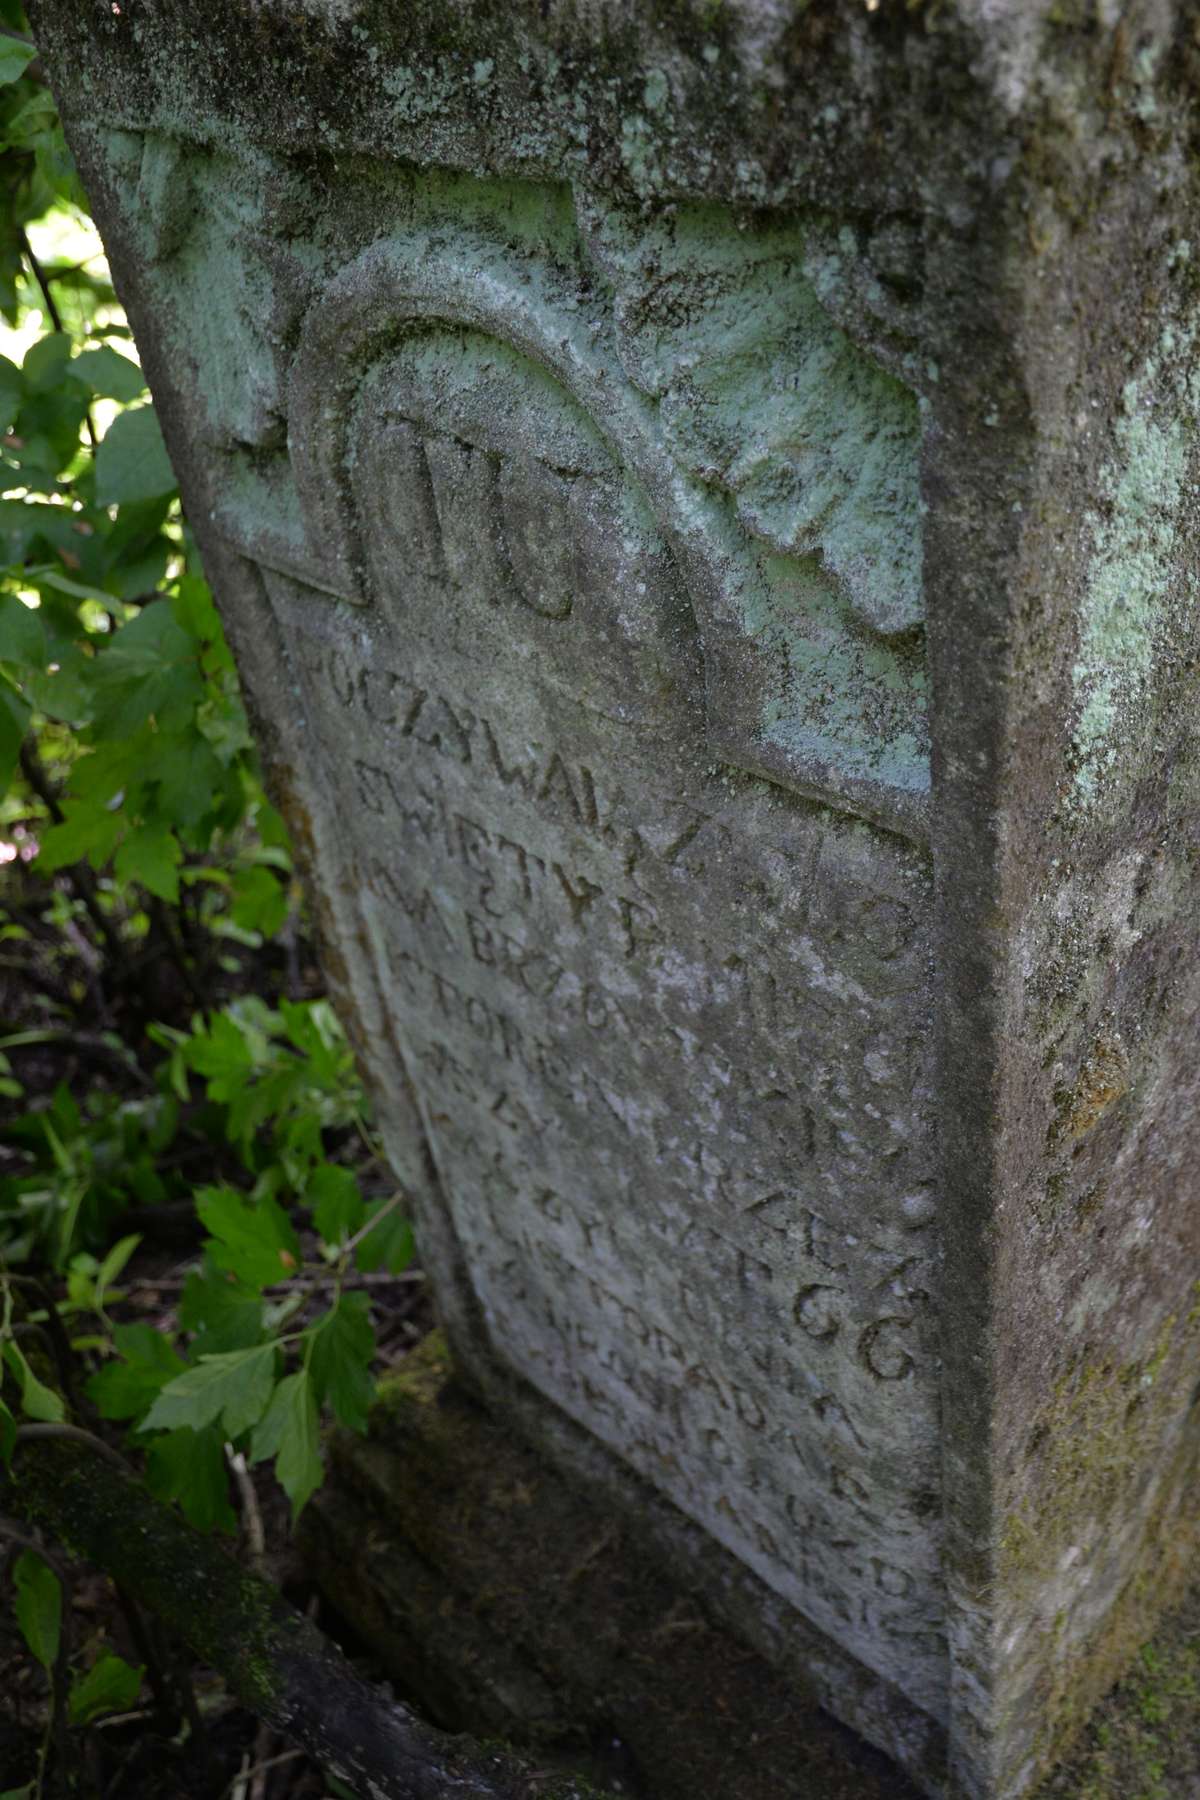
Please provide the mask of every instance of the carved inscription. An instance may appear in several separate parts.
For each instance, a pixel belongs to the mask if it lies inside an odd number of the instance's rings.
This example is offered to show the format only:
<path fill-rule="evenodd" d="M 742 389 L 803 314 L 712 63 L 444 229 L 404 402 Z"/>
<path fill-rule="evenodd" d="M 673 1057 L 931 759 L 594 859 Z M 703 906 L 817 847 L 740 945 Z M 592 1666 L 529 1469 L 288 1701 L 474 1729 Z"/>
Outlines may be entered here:
<path fill-rule="evenodd" d="M 425 403 L 438 355 L 394 349 L 365 382 L 350 426 L 364 564 L 374 570 L 374 603 L 349 607 L 268 572 L 312 752 L 329 772 L 346 871 L 364 917 L 463 1259 L 494 1351 L 641 1471 L 801 1610 L 934 1712 L 945 1685 L 937 1547 L 936 1361 L 931 1336 L 934 1284 L 925 1058 L 925 873 L 915 852 L 865 826 L 713 765 L 704 741 L 677 581 L 644 506 L 567 398 L 531 376 L 511 446 L 481 424 L 477 392 L 449 351 L 435 432 Z M 569 543 L 538 546 L 538 528 Z"/>

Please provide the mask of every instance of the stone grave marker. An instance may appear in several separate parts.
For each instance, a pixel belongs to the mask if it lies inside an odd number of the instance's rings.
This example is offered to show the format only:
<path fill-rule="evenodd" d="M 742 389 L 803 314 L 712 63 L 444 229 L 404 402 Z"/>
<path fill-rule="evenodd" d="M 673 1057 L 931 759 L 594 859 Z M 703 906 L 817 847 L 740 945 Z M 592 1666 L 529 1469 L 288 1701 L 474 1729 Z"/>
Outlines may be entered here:
<path fill-rule="evenodd" d="M 1199 53 L 1184 8 L 958 4 L 596 8 L 226 0 L 208 7 L 39 0 L 34 20 L 108 247 L 323 927 L 331 979 L 357 1039 L 458 1358 L 501 1415 L 637 1507 L 720 1608 L 934 1793 L 1023 1794 L 1116 1672 L 1184 1570 L 1195 1527 L 1196 520 L 1197 292 L 1186 98 Z"/>

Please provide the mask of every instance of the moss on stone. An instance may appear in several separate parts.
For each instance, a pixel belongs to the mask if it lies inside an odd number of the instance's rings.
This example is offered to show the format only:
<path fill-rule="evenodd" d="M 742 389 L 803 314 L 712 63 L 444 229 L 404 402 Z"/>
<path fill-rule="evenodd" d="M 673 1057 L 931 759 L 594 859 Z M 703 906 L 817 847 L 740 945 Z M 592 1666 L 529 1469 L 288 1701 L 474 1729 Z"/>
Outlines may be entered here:
<path fill-rule="evenodd" d="M 1161 1466 L 1162 1446 L 1171 1439 L 1170 1420 L 1186 1407 L 1194 1377 L 1198 1308 L 1182 1320 L 1167 1317 L 1151 1350 L 1141 1361 L 1081 1361 L 1060 1378 L 1028 1437 L 1028 1460 L 1036 1479 L 1004 1519 L 998 1549 L 998 1583 L 1009 1619 L 1024 1627 L 1028 1647 L 1041 1638 L 1035 1661 L 1043 1667 L 1038 1699 L 1043 1722 L 1034 1746 L 1033 1763 L 1043 1763 L 1073 1741 L 1101 1696 L 1133 1658 L 1164 1602 L 1182 1587 L 1196 1540 L 1195 1522 L 1173 1521 L 1192 1448 L 1184 1440 L 1172 1466 Z M 1135 1515 L 1144 1547 L 1139 1575 L 1114 1596 L 1097 1628 L 1081 1616 L 1092 1597 L 1070 1577 L 1078 1544 Z M 1138 1505 L 1137 1486 L 1147 1470 L 1160 1472 L 1151 1500 Z M 1030 1697 L 1023 1690 L 1015 1704 L 1027 1705 Z"/>
<path fill-rule="evenodd" d="M 1194 1595 L 1183 1609 L 1166 1622 L 1153 1641 L 1142 1646 L 1128 1674 L 1096 1712 L 1069 1763 L 1039 1790 L 1038 1800 L 1174 1800 L 1200 1792 L 1200 1595 Z"/>

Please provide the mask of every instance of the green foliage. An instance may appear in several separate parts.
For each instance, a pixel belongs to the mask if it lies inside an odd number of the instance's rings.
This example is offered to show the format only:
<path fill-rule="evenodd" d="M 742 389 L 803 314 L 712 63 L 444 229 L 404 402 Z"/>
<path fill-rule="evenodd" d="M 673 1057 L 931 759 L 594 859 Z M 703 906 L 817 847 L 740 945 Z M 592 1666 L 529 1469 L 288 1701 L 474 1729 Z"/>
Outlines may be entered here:
<path fill-rule="evenodd" d="M 255 1463 L 275 1456 L 277 1477 L 293 1504 L 293 1517 L 297 1516 L 322 1479 L 323 1471 L 319 1448 L 318 1410 L 311 1377 L 306 1367 L 283 1378 L 276 1387 L 265 1415 L 252 1433 L 251 1456 Z"/>
<path fill-rule="evenodd" d="M 9 1339 L 2 1344 L 2 1360 L 18 1386 L 20 1410 L 29 1420 L 40 1423 L 60 1423 L 64 1417 L 64 1405 L 59 1395 L 38 1378 L 15 1339 Z"/>
<path fill-rule="evenodd" d="M 62 1591 L 58 1578 L 40 1557 L 27 1550 L 17 1560 L 14 1570 L 15 1601 L 14 1608 L 16 1619 L 29 1650 L 44 1668 L 52 1668 L 58 1655 L 61 1641 Z"/>
<path fill-rule="evenodd" d="M 144 1467 L 147 1485 L 203 1529 L 233 1529 L 227 1458 L 270 1461 L 297 1514 L 321 1479 L 320 1414 L 363 1430 L 372 1396 L 375 1343 L 363 1275 L 407 1265 L 412 1239 L 394 1199 L 364 1193 L 360 1170 L 379 1165 L 361 1085 L 347 1043 L 326 1000 L 246 995 L 286 933 L 296 959 L 299 901 L 285 829 L 265 796 L 229 650 L 182 513 L 164 440 L 83 204 L 54 110 L 27 43 L 0 35 L 0 314 L 16 332 L 0 366 L 0 840 L 19 857 L 0 915 L 0 956 L 41 984 L 33 1023 L 0 1037 L 0 1094 L 17 1105 L 0 1174 L 0 1458 L 11 1458 L 23 1423 L 59 1424 L 67 1413 L 47 1347 L 47 1309 L 18 1312 L 19 1281 L 31 1271 L 52 1284 L 57 1321 L 81 1364 L 75 1385 Z M 161 1329 L 129 1316 L 127 1277 L 149 1217 L 181 1207 L 193 1217 L 197 1248 L 176 1309 Z M 71 1688 L 70 1717 L 76 1725 L 135 1699 L 142 1673 L 105 1652 Z M 25 1094 L 13 1060 L 62 1043 L 86 1048 L 89 1072 Z M 31 1562 L 25 1576 L 28 1642 L 48 1648 L 50 1588 Z M 0 0 L 3 21 L 22 28 L 10 0 Z M 87 251 L 72 258 L 52 246 L 69 240 Z"/>
<path fill-rule="evenodd" d="M 97 1718 L 129 1709 L 136 1702 L 141 1686 L 145 1667 L 134 1668 L 113 1652 L 108 1651 L 101 1654 L 90 1670 L 76 1678 L 72 1685 L 69 1698 L 69 1717 L 72 1724 L 78 1726 L 85 1725 Z"/>
<path fill-rule="evenodd" d="M 215 1425 L 198 1432 L 187 1426 L 153 1438 L 148 1447 L 146 1475 L 148 1488 L 160 1500 L 178 1502 L 192 1524 L 202 1531 L 217 1529 L 232 1533 L 237 1523 L 230 1503 L 223 1435 Z"/>
<path fill-rule="evenodd" d="M 197 1364 L 174 1379 L 160 1392 L 143 1422 L 146 1430 L 178 1428 L 185 1425 L 195 1432 L 218 1422 L 227 1438 L 234 1441 L 261 1419 L 271 1400 L 275 1384 L 276 1344 L 272 1343 L 201 1357 Z"/>
<path fill-rule="evenodd" d="M 86 1384 L 100 1417 L 127 1425 L 149 1452 L 149 1478 L 156 1493 L 178 1500 L 201 1528 L 231 1524 L 222 1445 L 245 1447 L 256 1461 L 275 1456 L 278 1476 L 298 1511 L 320 1477 L 315 1420 L 322 1406 L 351 1428 L 364 1429 L 374 1390 L 370 1370 L 375 1348 L 366 1294 L 343 1285 L 363 1270 L 403 1270 L 412 1255 L 411 1235 L 393 1199 L 367 1203 L 353 1169 L 327 1155 L 326 1137 L 339 1134 L 358 1144 L 367 1130 L 364 1099 L 349 1051 L 326 1001 L 268 1005 L 248 996 L 181 1029 L 161 1027 L 155 1034 L 164 1051 L 156 1093 L 131 1101 L 103 1089 L 85 1112 L 64 1088 L 14 1122 L 28 1159 L 20 1175 L 0 1179 L 0 1241 L 10 1262 L 50 1260 L 66 1278 L 61 1312 L 70 1322 L 93 1316 L 105 1329 L 74 1341 L 104 1357 Z M 117 1284 L 140 1240 L 134 1232 L 112 1239 L 130 1203 L 150 1203 L 188 1195 L 207 1237 L 181 1296 L 175 1339 L 143 1323 L 109 1323 L 107 1310 L 124 1296 Z M 61 1420 L 62 1400 L 37 1376 L 9 1327 L 0 1327 L 0 1358 L 10 1378 L 2 1402 L 10 1419 Z M 198 1186 L 163 1179 L 167 1153 L 191 1139 L 210 1157 L 223 1145 L 235 1160 L 238 1179 Z M 287 1327 L 328 1295 L 329 1303 L 308 1324 Z M 303 1234 L 292 1214 L 297 1207 L 308 1213 L 312 1227 Z"/>
<path fill-rule="evenodd" d="M 360 1290 L 344 1293 L 309 1331 L 309 1370 L 317 1400 L 329 1406 L 341 1423 L 357 1431 L 366 1430 L 368 1411 L 375 1392 L 369 1372 L 375 1347 L 366 1294 Z"/>

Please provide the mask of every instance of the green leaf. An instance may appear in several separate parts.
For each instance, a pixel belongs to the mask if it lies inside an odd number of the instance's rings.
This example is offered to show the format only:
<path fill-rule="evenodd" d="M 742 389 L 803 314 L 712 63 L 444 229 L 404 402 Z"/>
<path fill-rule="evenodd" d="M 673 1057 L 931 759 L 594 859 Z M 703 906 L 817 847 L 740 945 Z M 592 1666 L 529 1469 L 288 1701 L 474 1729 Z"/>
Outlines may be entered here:
<path fill-rule="evenodd" d="M 155 763 L 154 775 L 158 785 L 157 808 L 170 818 L 177 828 L 196 824 L 213 809 L 215 793 L 223 786 L 225 776 L 219 760 L 206 740 L 198 731 L 189 730 L 182 739 L 164 750 Z"/>
<path fill-rule="evenodd" d="M 373 1273 L 383 1269 L 392 1274 L 400 1273 L 409 1266 L 416 1252 L 411 1225 L 396 1206 L 385 1212 L 392 1202 L 384 1198 L 367 1208 L 367 1219 L 379 1220 L 365 1236 L 356 1253 L 356 1266 L 363 1273 Z"/>
<path fill-rule="evenodd" d="M 316 1395 L 321 1403 L 329 1405 L 341 1424 L 357 1431 L 365 1431 L 376 1388 L 369 1369 L 375 1353 L 375 1336 L 370 1322 L 368 1296 L 359 1290 L 341 1294 L 338 1303 L 308 1333 L 310 1344 L 308 1365 Z"/>
<path fill-rule="evenodd" d="M 113 1652 L 104 1652 L 86 1674 L 75 1678 L 69 1694 L 68 1712 L 71 1725 L 82 1726 L 103 1715 L 124 1712 L 133 1706 L 140 1691 L 144 1670 L 141 1666 L 134 1668 Z"/>
<path fill-rule="evenodd" d="M 236 925 L 248 931 L 257 931 L 265 937 L 272 937 L 285 922 L 288 910 L 287 887 L 267 867 L 256 865 L 238 872 L 234 877 L 230 915 Z"/>
<path fill-rule="evenodd" d="M 60 1396 L 39 1380 L 16 1342 L 11 1339 L 4 1344 L 3 1355 L 11 1371 L 21 1386 L 21 1409 L 27 1417 L 36 1422 L 61 1423 L 65 1415 L 64 1405 Z"/>
<path fill-rule="evenodd" d="M 203 1356 L 196 1366 L 184 1371 L 161 1390 L 143 1424 L 143 1430 L 170 1430 L 183 1425 L 197 1431 L 219 1421 L 227 1437 L 234 1439 L 262 1418 L 270 1400 L 275 1380 L 276 1345 L 271 1342 L 253 1348 Z"/>
<path fill-rule="evenodd" d="M 323 1468 L 319 1450 L 319 1427 L 316 1401 L 308 1371 L 301 1370 L 284 1378 L 277 1387 L 268 1412 L 252 1434 L 250 1459 L 255 1463 L 276 1456 L 276 1476 L 292 1503 L 294 1523 L 309 1498 L 323 1480 Z"/>
<path fill-rule="evenodd" d="M 64 820 L 48 827 L 41 835 L 37 860 L 39 871 L 48 873 L 88 858 L 99 868 L 107 861 L 124 829 L 124 821 L 119 811 L 110 811 L 101 806 L 69 800 L 63 806 Z"/>
<path fill-rule="evenodd" d="M 4 1401 L 0 1398 L 0 1463 L 8 1467 L 16 1441 L 17 1423 L 12 1413 Z"/>
<path fill-rule="evenodd" d="M 36 340 L 28 349 L 23 359 L 22 370 L 27 387 L 35 392 L 51 390 L 59 385 L 72 347 L 71 338 L 65 332 L 51 332 Z"/>
<path fill-rule="evenodd" d="M 322 1239 L 333 1246 L 355 1234 L 364 1221 L 366 1209 L 357 1181 L 352 1171 L 339 1165 L 324 1163 L 315 1169 L 309 1179 L 305 1193 L 305 1203 L 311 1208 L 316 1228 Z"/>
<path fill-rule="evenodd" d="M 152 405 L 148 404 L 117 414 L 98 447 L 95 460 L 95 494 L 97 506 L 106 506 L 150 499 L 173 491 L 177 483 Z"/>
<path fill-rule="evenodd" d="M 30 585 L 40 589 L 48 588 L 76 599 L 90 600 L 112 612 L 117 612 L 112 596 L 98 588 L 74 581 L 52 566 L 26 570 L 26 578 Z"/>
<path fill-rule="evenodd" d="M 146 389 L 145 377 L 137 363 L 106 346 L 79 353 L 67 366 L 64 372 L 68 378 L 82 383 L 97 395 L 126 403 L 136 400 Z"/>
<path fill-rule="evenodd" d="M 88 663 L 88 695 L 97 732 L 110 744 L 132 736 L 153 720 L 158 734 L 141 772 L 143 782 L 155 778 L 165 740 L 161 734 L 190 726 L 205 692 L 196 646 L 174 622 L 169 608 L 159 600 L 146 605 L 136 618 L 115 632 L 112 643 Z"/>
<path fill-rule="evenodd" d="M 142 826 L 125 838 L 118 849 L 114 861 L 114 873 L 118 880 L 136 882 L 153 895 L 173 905 L 179 900 L 179 868 L 183 859 L 182 849 L 173 833 L 165 827 Z"/>
<path fill-rule="evenodd" d="M 39 1556 L 27 1550 L 19 1558 L 14 1569 L 14 1581 L 16 1589 L 15 1612 L 22 1635 L 31 1653 L 48 1670 L 53 1667 L 60 1647 L 62 1597 L 61 1584 L 53 1572 Z"/>
<path fill-rule="evenodd" d="M 21 745 L 27 728 L 30 712 L 29 705 L 4 682 L 0 680 L 0 796 L 6 791 L 17 767 Z"/>
<path fill-rule="evenodd" d="M 0 594 L 0 659 L 43 670 L 49 658 L 45 627 L 40 608 L 28 606 L 14 593 Z"/>
<path fill-rule="evenodd" d="M 121 1360 L 109 1361 L 88 1379 L 85 1390 L 105 1419 L 139 1419 L 167 1384 L 183 1373 L 187 1366 L 163 1334 L 144 1322 L 117 1326 L 114 1332 L 114 1344 Z"/>
<path fill-rule="evenodd" d="M 0 430 L 4 433 L 10 431 L 18 416 L 24 395 L 24 383 L 22 373 L 8 358 L 0 356 Z"/>
<path fill-rule="evenodd" d="M 195 639 L 202 642 L 224 644 L 223 628 L 208 584 L 197 576 L 184 576 L 179 581 L 171 602 L 173 612 L 179 624 Z"/>
<path fill-rule="evenodd" d="M 230 1270 L 246 1285 L 260 1288 L 280 1282 L 294 1273 L 301 1263 L 301 1246 L 287 1217 L 277 1203 L 267 1195 L 255 1203 L 232 1188 L 211 1187 L 198 1194 L 196 1202 L 197 1213 L 214 1240 L 208 1251 L 216 1267 Z"/>
<path fill-rule="evenodd" d="M 237 1522 L 229 1498 L 223 1434 L 215 1425 L 198 1432 L 185 1427 L 153 1440 L 147 1453 L 146 1484 L 157 1499 L 178 1501 L 187 1519 L 199 1530 L 218 1529 L 233 1533 Z"/>
<path fill-rule="evenodd" d="M 262 1335 L 263 1305 L 259 1292 L 239 1282 L 227 1271 L 216 1269 L 210 1264 L 204 1272 L 194 1271 L 187 1279 L 180 1300 L 180 1322 L 184 1330 L 195 1334 L 194 1355 L 201 1355 L 246 1348 L 258 1343 Z"/>
<path fill-rule="evenodd" d="M 96 1274 L 95 1286 L 98 1299 L 102 1302 L 106 1291 L 120 1276 L 141 1241 L 140 1234 L 131 1234 L 120 1239 L 105 1255 Z"/>
<path fill-rule="evenodd" d="M 37 55 L 36 46 L 16 38 L 6 37 L 0 40 L 0 85 L 7 85 L 18 79 Z"/>

